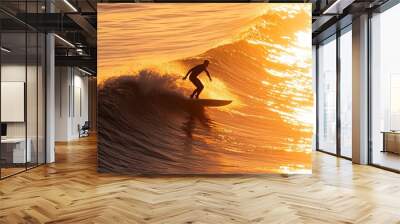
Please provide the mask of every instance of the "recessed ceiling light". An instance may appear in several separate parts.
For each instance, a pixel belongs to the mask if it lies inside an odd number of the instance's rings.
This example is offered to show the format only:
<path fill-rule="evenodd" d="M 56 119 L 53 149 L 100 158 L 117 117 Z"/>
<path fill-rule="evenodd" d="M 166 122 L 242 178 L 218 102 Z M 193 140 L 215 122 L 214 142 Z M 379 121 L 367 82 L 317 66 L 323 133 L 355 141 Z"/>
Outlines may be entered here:
<path fill-rule="evenodd" d="M 322 14 L 341 14 L 343 13 L 343 9 L 347 8 L 348 6 L 352 4 L 355 0 L 335 0 L 327 9 L 326 8 Z"/>
<path fill-rule="evenodd" d="M 73 48 L 75 48 L 75 44 L 74 46 L 73 44 L 62 37 L 56 34 L 53 35 L 63 42 Z"/>
<path fill-rule="evenodd" d="M 86 75 L 92 76 L 93 74 L 85 70 L 78 67 L 78 71 L 79 70 L 85 74 L 88 74 Z"/>
<path fill-rule="evenodd" d="M 1 47 L 1 49 L 0 47 L 1 51 L 8 53 L 9 53 L 12 51 L 4 47 Z"/>

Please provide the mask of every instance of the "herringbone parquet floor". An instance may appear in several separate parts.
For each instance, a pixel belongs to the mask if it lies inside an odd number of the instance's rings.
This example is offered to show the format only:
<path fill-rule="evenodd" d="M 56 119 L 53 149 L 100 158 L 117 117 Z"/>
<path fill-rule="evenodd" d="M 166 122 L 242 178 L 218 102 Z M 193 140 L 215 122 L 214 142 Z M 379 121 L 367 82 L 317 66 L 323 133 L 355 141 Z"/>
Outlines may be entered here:
<path fill-rule="evenodd" d="M 92 137 L 80 141 L 57 145 L 57 163 L 40 167 L 22 174 L 0 181 L 0 223 L 160 223 L 210 223 L 214 224 L 227 223 L 366 223 L 377 224 L 400 223 L 400 175 L 371 167 L 354 165 L 348 161 L 320 153 L 314 154 L 314 174 L 306 176 L 300 175 L 288 176 L 268 175 L 212 176 L 179 176 L 135 177 L 96 173 L 96 139 Z"/>

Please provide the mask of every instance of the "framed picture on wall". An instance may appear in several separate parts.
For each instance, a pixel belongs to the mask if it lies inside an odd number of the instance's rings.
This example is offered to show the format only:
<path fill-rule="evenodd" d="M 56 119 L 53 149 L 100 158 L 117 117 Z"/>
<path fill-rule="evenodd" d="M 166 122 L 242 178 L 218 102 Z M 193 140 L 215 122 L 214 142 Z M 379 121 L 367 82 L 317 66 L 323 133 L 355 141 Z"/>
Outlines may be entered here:
<path fill-rule="evenodd" d="M 131 4 L 98 4 L 98 93 L 99 101 L 98 124 L 98 169 L 102 172 L 113 172 L 133 174 L 174 174 L 311 173 L 311 154 L 314 119 L 311 65 L 311 4 L 224 3 L 146 4 L 135 3 Z"/>

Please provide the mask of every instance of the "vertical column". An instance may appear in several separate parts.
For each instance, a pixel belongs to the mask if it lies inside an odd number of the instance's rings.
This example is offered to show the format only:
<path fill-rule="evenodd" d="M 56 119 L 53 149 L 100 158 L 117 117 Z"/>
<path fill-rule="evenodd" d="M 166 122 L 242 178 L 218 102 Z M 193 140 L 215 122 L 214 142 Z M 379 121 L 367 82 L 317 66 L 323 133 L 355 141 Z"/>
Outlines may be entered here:
<path fill-rule="evenodd" d="M 312 145 L 312 150 L 315 151 L 316 151 L 317 147 L 317 123 L 317 118 L 316 120 L 317 114 L 317 110 L 318 112 L 317 105 L 317 98 L 318 94 L 317 89 L 317 49 L 316 45 L 313 45 L 312 48 L 312 56 L 313 60 L 312 67 L 312 84 L 313 88 L 314 108 L 314 114 L 316 115 L 314 121 L 315 123 L 313 133 L 314 131 Z"/>
<path fill-rule="evenodd" d="M 55 147 L 54 143 L 55 125 L 55 42 L 53 33 L 47 33 L 46 36 L 46 163 L 51 163 L 55 161 Z M 54 11 L 54 7 L 51 1 L 46 1 L 46 11 L 50 12 Z"/>
<path fill-rule="evenodd" d="M 353 94 L 352 103 L 352 159 L 354 163 L 361 164 L 368 164 L 368 88 L 368 79 L 369 75 L 368 66 L 369 61 L 368 56 L 368 29 L 369 31 L 368 22 L 368 15 L 363 13 L 360 17 L 353 19 L 352 30 L 353 28 L 352 43 L 352 47 L 353 52 L 352 59 L 352 71 L 353 75 L 352 80 L 352 96 Z"/>

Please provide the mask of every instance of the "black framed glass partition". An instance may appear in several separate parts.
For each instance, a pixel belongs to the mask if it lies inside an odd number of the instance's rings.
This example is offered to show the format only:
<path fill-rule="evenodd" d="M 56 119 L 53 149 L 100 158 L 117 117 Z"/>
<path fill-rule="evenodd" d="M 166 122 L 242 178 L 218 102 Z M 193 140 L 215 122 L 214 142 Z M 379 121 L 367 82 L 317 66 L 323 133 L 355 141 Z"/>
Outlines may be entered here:
<path fill-rule="evenodd" d="M 2 135 L 0 148 L 2 165 L 1 168 L 1 176 L 4 177 L 26 170 L 26 161 L 29 162 L 30 154 L 30 150 L 25 150 L 31 146 L 26 140 L 26 108 L 25 104 L 26 94 L 26 76 L 27 72 L 26 61 L 27 56 L 26 47 L 26 33 L 22 31 L 20 32 L 2 32 L 1 37 L 2 54 L 1 61 L 1 75 L 0 79 L 1 83 L 0 90 L 1 88 L 1 117 Z"/>
<path fill-rule="evenodd" d="M 1 179 L 37 166 L 41 164 L 45 163 L 45 60 L 46 56 L 45 47 L 46 41 L 45 34 L 22 22 L 16 17 L 29 13 L 38 13 L 43 12 L 43 7 L 44 1 L 2 1 L 0 4 L 1 9 L 0 14 L 0 45 L 1 49 L 0 66 L 1 70 L 0 77 L 1 103 L 0 107 L 1 115 L 0 173 Z M 14 13 L 8 13 L 7 9 L 15 9 Z"/>
<path fill-rule="evenodd" d="M 318 44 L 317 51 L 317 61 L 317 115 L 317 150 L 349 159 L 352 157 L 352 49 L 352 26 L 350 25 L 338 31 L 333 35 Z"/>

